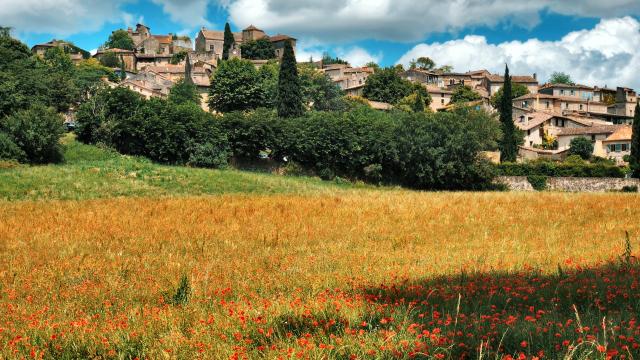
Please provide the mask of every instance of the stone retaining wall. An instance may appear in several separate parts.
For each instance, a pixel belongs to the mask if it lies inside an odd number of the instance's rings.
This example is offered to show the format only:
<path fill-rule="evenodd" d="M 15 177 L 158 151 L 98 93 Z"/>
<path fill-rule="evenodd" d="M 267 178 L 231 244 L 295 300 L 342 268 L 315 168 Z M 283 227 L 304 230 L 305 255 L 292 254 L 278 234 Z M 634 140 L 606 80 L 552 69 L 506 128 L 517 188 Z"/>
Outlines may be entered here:
<path fill-rule="evenodd" d="M 547 177 L 547 189 L 551 191 L 582 192 L 602 192 L 620 190 L 626 186 L 635 186 L 640 187 L 640 179 L 608 178 L 588 178 L 566 177 Z M 525 176 L 503 176 L 497 178 L 496 181 L 506 185 L 510 191 L 535 191 Z"/>

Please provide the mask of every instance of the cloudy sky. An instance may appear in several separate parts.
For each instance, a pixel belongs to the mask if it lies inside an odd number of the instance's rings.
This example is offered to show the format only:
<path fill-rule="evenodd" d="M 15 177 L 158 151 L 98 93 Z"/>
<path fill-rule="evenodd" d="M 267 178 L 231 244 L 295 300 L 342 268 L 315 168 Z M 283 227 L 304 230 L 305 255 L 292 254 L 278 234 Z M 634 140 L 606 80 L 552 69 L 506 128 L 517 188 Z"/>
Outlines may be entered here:
<path fill-rule="evenodd" d="M 112 30 L 143 22 L 152 28 L 153 33 L 174 33 L 194 35 L 201 26 L 222 29 L 227 20 L 235 31 L 253 24 L 272 34 L 286 33 L 299 39 L 298 59 L 320 58 L 324 51 L 345 58 L 357 66 L 372 60 L 386 66 L 398 63 L 407 64 L 412 59 L 427 55 L 441 65 L 451 65 L 459 72 L 483 68 L 500 73 L 507 62 L 516 74 L 536 74 L 544 82 L 553 71 L 566 71 L 577 81 L 593 85 L 640 87 L 640 0 L 448 0 L 151 0 L 0 0 L 0 26 L 12 26 L 16 36 L 31 45 L 55 38 L 67 39 L 88 50 L 93 50 L 106 40 Z"/>

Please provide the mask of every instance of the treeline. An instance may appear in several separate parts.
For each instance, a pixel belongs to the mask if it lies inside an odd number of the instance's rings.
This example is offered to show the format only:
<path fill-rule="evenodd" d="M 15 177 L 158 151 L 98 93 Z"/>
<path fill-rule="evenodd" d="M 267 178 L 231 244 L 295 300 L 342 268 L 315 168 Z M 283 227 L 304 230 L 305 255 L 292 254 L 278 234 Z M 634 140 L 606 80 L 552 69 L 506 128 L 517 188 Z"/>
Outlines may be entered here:
<path fill-rule="evenodd" d="M 0 159 L 11 159 L 26 163 L 42 163 L 57 162 L 63 159 L 59 139 L 63 133 L 63 118 L 58 114 L 67 111 L 89 96 L 102 77 L 115 78 L 112 70 L 102 66 L 93 59 L 86 60 L 75 66 L 63 49 L 55 47 L 48 50 L 43 58 L 35 57 L 26 45 L 11 37 L 7 28 L 0 28 Z"/>
<path fill-rule="evenodd" d="M 100 143 L 114 148 L 123 154 L 140 155 L 162 163 L 178 164 L 217 168 L 225 167 L 232 158 L 254 160 L 265 154 L 286 166 L 293 166 L 326 179 L 339 177 L 379 184 L 394 184 L 420 189 L 482 189 L 490 186 L 494 169 L 480 154 L 480 150 L 495 149 L 500 130 L 496 120 L 484 112 L 461 109 L 456 112 L 431 114 L 396 111 L 389 113 L 376 111 L 365 105 L 351 103 L 346 111 L 308 111 L 303 116 L 285 118 L 279 117 L 274 109 L 261 109 L 215 115 L 202 111 L 191 97 L 183 95 L 194 90 L 190 84 L 182 82 L 173 88 L 168 100 L 157 99 L 145 100 L 135 93 L 123 88 L 105 89 L 80 106 L 77 116 L 79 140 L 89 143 Z"/>

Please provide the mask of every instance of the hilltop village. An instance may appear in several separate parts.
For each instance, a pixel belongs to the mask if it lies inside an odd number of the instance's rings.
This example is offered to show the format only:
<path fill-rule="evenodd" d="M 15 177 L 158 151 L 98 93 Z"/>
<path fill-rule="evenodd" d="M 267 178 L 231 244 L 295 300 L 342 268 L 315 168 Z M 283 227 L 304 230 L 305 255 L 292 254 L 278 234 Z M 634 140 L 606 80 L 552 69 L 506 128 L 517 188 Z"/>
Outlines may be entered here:
<path fill-rule="evenodd" d="M 638 99 L 634 90 L 626 87 L 614 88 L 577 84 L 570 81 L 549 83 L 541 83 L 536 74 L 517 74 L 511 76 L 512 84 L 520 89 L 521 95 L 513 99 L 513 119 L 515 126 L 524 133 L 524 142 L 519 148 L 519 160 L 544 158 L 558 160 L 566 158 L 572 140 L 580 136 L 593 142 L 593 156 L 611 159 L 622 165 L 630 152 L 632 131 L 630 126 Z M 91 56 L 106 66 L 112 67 L 122 80 L 118 84 L 105 79 L 109 86 L 127 87 L 148 99 L 154 97 L 166 98 L 174 84 L 181 79 L 188 79 L 197 86 L 202 108 L 209 112 L 209 92 L 212 77 L 224 56 L 225 31 L 202 28 L 193 42 L 190 37 L 173 34 L 153 34 L 151 27 L 138 23 L 135 28 L 113 31 L 130 38 L 133 46 L 127 49 L 105 46 L 92 55 L 68 42 L 57 40 L 33 46 L 32 51 L 41 57 L 52 47 L 63 47 L 75 64 Z M 449 67 L 436 68 L 434 63 L 428 59 L 412 63 L 408 70 L 399 65 L 395 67 L 400 77 L 422 87 L 428 95 L 427 111 L 448 111 L 460 103 L 456 92 L 468 91 L 472 96 L 466 98 L 465 105 L 490 112 L 496 112 L 495 96 L 500 96 L 505 77 L 483 69 L 455 72 Z M 252 25 L 234 34 L 228 57 L 248 60 L 257 68 L 282 58 L 285 43 L 290 42 L 295 50 L 297 38 L 282 34 L 270 34 Z M 308 62 L 319 72 L 325 75 L 347 96 L 365 101 L 372 107 L 383 111 L 390 110 L 397 104 L 366 98 L 364 91 L 368 78 L 380 69 L 375 63 L 360 67 L 353 67 L 345 61 L 325 56 L 322 60 Z M 264 48 L 269 55 L 264 56 Z"/>

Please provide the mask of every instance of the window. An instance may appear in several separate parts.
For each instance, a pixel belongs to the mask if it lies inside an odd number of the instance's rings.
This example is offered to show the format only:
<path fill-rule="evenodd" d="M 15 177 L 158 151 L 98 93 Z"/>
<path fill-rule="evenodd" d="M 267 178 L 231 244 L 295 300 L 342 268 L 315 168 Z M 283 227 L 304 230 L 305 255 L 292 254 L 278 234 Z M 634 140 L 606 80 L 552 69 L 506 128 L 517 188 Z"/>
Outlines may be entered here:
<path fill-rule="evenodd" d="M 571 90 L 570 93 L 572 96 L 576 94 L 575 93 L 574 90 Z"/>
<path fill-rule="evenodd" d="M 454 85 L 455 84 L 455 80 L 454 79 L 450 79 L 450 85 Z"/>
<path fill-rule="evenodd" d="M 444 99 L 441 99 L 441 105 L 444 105 L 445 101 Z"/>
<path fill-rule="evenodd" d="M 546 108 L 548 109 L 550 106 L 550 102 L 548 101 L 546 101 Z"/>
<path fill-rule="evenodd" d="M 531 134 L 530 128 L 528 131 L 527 129 L 527 135 L 530 136 Z"/>
<path fill-rule="evenodd" d="M 591 136 L 591 141 L 594 142 L 596 141 L 596 136 L 597 135 L 593 134 Z"/>
<path fill-rule="evenodd" d="M 615 151 L 617 152 L 621 152 L 622 150 L 622 145 L 620 144 L 615 144 Z"/>
<path fill-rule="evenodd" d="M 560 95 L 564 95 L 564 91 L 562 88 L 560 91 Z"/>
<path fill-rule="evenodd" d="M 210 45 L 209 48 L 210 51 L 214 52 L 215 50 L 215 45 Z"/>
<path fill-rule="evenodd" d="M 623 151 L 627 151 L 627 144 L 625 143 L 623 144 L 621 144 L 621 150 Z"/>
<path fill-rule="evenodd" d="M 528 103 L 527 101 L 523 101 L 522 103 L 522 107 L 526 108 L 528 107 Z"/>
<path fill-rule="evenodd" d="M 580 104 L 579 106 L 579 110 L 583 110 L 583 104 Z"/>

